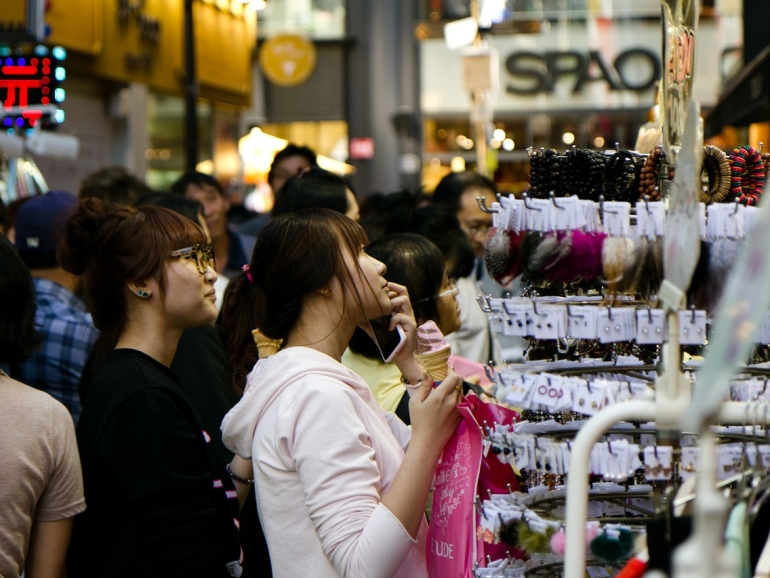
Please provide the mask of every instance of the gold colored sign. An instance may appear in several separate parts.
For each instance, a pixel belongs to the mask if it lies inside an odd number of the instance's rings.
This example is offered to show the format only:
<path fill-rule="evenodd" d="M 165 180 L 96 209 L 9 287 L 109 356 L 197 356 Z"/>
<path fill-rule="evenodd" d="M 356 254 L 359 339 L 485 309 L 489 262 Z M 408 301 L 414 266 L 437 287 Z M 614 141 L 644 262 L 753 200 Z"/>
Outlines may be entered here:
<path fill-rule="evenodd" d="M 266 77 L 275 84 L 288 87 L 299 85 L 306 81 L 315 69 L 316 59 L 316 52 L 314 44 L 302 36 L 287 34 L 281 34 L 267 40 L 260 49 L 259 59 L 261 68 Z"/>

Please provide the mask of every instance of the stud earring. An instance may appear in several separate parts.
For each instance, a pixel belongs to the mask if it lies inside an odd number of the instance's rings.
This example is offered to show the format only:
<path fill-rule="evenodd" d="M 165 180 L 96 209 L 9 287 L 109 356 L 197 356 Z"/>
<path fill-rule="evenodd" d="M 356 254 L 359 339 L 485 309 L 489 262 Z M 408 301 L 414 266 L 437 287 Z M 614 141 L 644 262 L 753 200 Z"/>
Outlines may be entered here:
<path fill-rule="evenodd" d="M 323 288 L 322 294 L 326 297 L 330 297 L 331 295 L 331 291 L 329 288 L 325 288 L 324 290 Z"/>
<path fill-rule="evenodd" d="M 137 290 L 137 295 L 141 298 L 146 299 L 150 296 L 149 292 L 141 290 Z"/>

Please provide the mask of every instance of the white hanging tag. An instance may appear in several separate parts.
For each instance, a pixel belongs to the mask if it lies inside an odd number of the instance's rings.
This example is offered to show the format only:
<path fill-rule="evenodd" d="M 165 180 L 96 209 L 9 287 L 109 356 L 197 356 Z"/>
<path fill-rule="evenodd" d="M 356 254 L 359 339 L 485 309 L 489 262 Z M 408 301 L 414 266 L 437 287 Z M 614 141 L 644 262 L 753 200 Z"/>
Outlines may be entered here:
<path fill-rule="evenodd" d="M 549 230 L 551 219 L 550 215 L 551 207 L 551 201 L 546 199 L 535 199 L 529 198 L 526 203 L 525 222 L 525 228 L 530 231 L 545 232 Z"/>
<path fill-rule="evenodd" d="M 566 337 L 566 308 L 562 306 L 546 305 L 539 305 L 533 309 L 534 327 L 532 331 L 533 336 L 537 339 L 554 339 Z"/>
<path fill-rule="evenodd" d="M 681 447 L 681 460 L 679 473 L 683 480 L 684 481 L 695 475 L 696 475 L 699 456 L 700 447 Z"/>
<path fill-rule="evenodd" d="M 508 216 L 503 213 L 502 205 L 496 201 L 492 203 L 490 207 L 489 207 L 492 212 L 492 226 L 499 229 L 508 221 L 503 219 L 503 218 Z"/>
<path fill-rule="evenodd" d="M 701 239 L 705 240 L 708 238 L 707 231 L 706 208 L 705 203 L 700 202 L 698 205 L 698 219 L 700 235 Z"/>
<path fill-rule="evenodd" d="M 630 216 L 631 205 L 626 202 L 610 201 L 612 202 L 604 202 L 600 209 L 603 215 L 603 232 L 607 235 L 617 237 L 631 237 Z"/>
<path fill-rule="evenodd" d="M 570 411 L 572 407 L 573 394 L 576 389 L 576 378 L 565 378 L 561 377 L 561 395 L 557 396 L 557 402 L 553 410 L 557 412 L 566 411 Z"/>
<path fill-rule="evenodd" d="M 664 311 L 660 309 L 637 309 L 636 314 L 637 325 L 636 340 L 637 344 L 660 344 L 664 342 L 666 316 Z"/>
<path fill-rule="evenodd" d="M 704 345 L 706 342 L 706 325 L 707 319 L 706 312 L 702 310 L 686 310 L 678 312 L 679 322 L 679 338 L 681 344 L 692 345 Z"/>
<path fill-rule="evenodd" d="M 573 398 L 572 410 L 579 413 L 587 415 L 593 415 L 604 407 L 605 399 L 605 392 L 603 388 L 590 384 L 586 380 L 581 380 L 578 385 L 577 390 Z"/>
<path fill-rule="evenodd" d="M 534 312 L 534 307 L 530 299 L 523 298 L 505 299 L 504 306 L 507 316 L 507 321 L 505 322 L 504 331 L 506 335 L 519 336 L 523 337 L 531 335 Z"/>
<path fill-rule="evenodd" d="M 766 471 L 770 471 L 770 445 L 764 444 L 758 446 L 759 463 L 762 468 Z"/>
<path fill-rule="evenodd" d="M 581 200 L 579 203 L 579 207 L 581 208 L 585 222 L 585 228 L 586 232 L 599 232 L 602 227 L 601 220 L 599 214 L 599 205 L 593 201 L 587 200 Z"/>
<path fill-rule="evenodd" d="M 568 325 L 567 330 L 568 336 L 580 339 L 595 339 L 597 336 L 597 307 L 593 306 L 570 306 L 568 316 Z"/>
<path fill-rule="evenodd" d="M 629 311 L 632 312 L 635 310 L 625 308 L 600 307 L 598 311 L 597 327 L 599 340 L 603 343 L 611 343 L 632 340 L 636 335 L 636 326 L 633 314 L 629 315 Z"/>
<path fill-rule="evenodd" d="M 558 404 L 560 399 L 564 396 L 563 386 L 563 379 L 559 376 L 554 376 L 545 374 L 541 374 L 536 386 L 536 390 L 533 396 L 533 402 L 541 404 L 551 409 L 555 409 Z"/>
<path fill-rule="evenodd" d="M 506 389 L 506 392 L 504 400 L 506 404 L 514 406 L 520 406 L 526 397 L 528 391 L 528 387 L 523 378 L 523 374 L 516 372 L 504 371 L 500 373 L 500 378 Z"/>
<path fill-rule="evenodd" d="M 668 446 L 653 446 L 644 448 L 644 458 L 645 478 L 649 480 L 670 480 L 673 472 L 673 448 Z"/>
<path fill-rule="evenodd" d="M 519 233 L 524 229 L 524 224 L 525 208 L 523 200 L 510 198 L 508 213 L 508 221 L 507 226 L 508 230 Z"/>
<path fill-rule="evenodd" d="M 638 201 L 636 204 L 636 210 L 637 222 L 636 227 L 638 236 L 651 238 L 660 237 L 665 234 L 666 214 L 666 209 L 663 201 L 649 202 Z"/>
<path fill-rule="evenodd" d="M 552 199 L 551 222 L 551 230 L 563 231 L 583 228 L 586 224 L 585 216 L 580 206 L 578 196 L 571 196 Z"/>
<path fill-rule="evenodd" d="M 753 379 L 748 382 L 747 401 L 760 401 L 758 400 L 766 401 L 770 400 L 770 389 L 768 386 L 769 380 L 764 380 Z"/>

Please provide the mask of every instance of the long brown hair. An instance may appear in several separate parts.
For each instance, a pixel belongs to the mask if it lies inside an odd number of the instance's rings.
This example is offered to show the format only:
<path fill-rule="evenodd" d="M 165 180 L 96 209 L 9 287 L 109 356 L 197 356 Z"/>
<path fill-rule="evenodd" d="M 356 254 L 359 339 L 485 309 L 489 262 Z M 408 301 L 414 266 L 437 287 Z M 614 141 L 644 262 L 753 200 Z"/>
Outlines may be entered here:
<path fill-rule="evenodd" d="M 248 274 L 244 273 L 232 279 L 226 291 L 219 321 L 226 342 L 231 366 L 234 370 L 235 386 L 243 389 L 246 377 L 259 357 L 252 336 L 252 330 L 259 328 L 267 337 L 285 340 L 299 321 L 305 296 L 327 287 L 335 276 L 342 284 L 346 301 L 351 292 L 359 308 L 362 302 L 358 288 L 351 277 L 345 262 L 346 253 L 353 256 L 355 264 L 361 248 L 367 244 L 366 234 L 358 224 L 344 215 L 328 209 L 306 209 L 277 217 L 260 234 L 253 253 Z"/>
<path fill-rule="evenodd" d="M 95 327 L 115 340 L 125 328 L 128 306 L 126 284 L 152 278 L 159 282 L 161 297 L 165 287 L 165 264 L 172 251 L 198 243 L 206 244 L 207 240 L 202 229 L 191 220 L 168 209 L 146 205 L 138 208 L 120 206 L 109 212 L 103 201 L 93 198 L 81 200 L 77 211 L 68 219 L 58 251 L 59 262 L 64 269 L 76 275 L 82 275 Z"/>

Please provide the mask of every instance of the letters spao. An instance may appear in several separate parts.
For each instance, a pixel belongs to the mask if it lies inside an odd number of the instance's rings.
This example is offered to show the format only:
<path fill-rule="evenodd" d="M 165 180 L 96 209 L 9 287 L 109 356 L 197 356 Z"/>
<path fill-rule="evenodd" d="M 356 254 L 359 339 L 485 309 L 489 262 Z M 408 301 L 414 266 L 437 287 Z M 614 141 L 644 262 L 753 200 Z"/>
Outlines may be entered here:
<path fill-rule="evenodd" d="M 609 85 L 610 90 L 616 91 L 620 90 L 643 91 L 651 88 L 661 75 L 661 63 L 657 54 L 645 48 L 631 48 L 619 53 L 610 67 L 598 51 L 580 52 L 576 50 L 560 51 L 548 51 L 541 54 L 528 51 L 515 52 L 506 59 L 506 68 L 509 74 L 517 80 L 516 84 L 509 83 L 506 88 L 507 92 L 519 95 L 531 95 L 553 92 L 557 82 L 561 77 L 572 76 L 576 78 L 573 94 L 581 91 L 587 82 L 604 81 Z M 649 76 L 641 80 L 632 80 L 629 76 L 628 71 L 631 61 L 640 58 L 649 61 Z M 599 73 L 592 75 L 591 63 L 596 64 Z"/>

